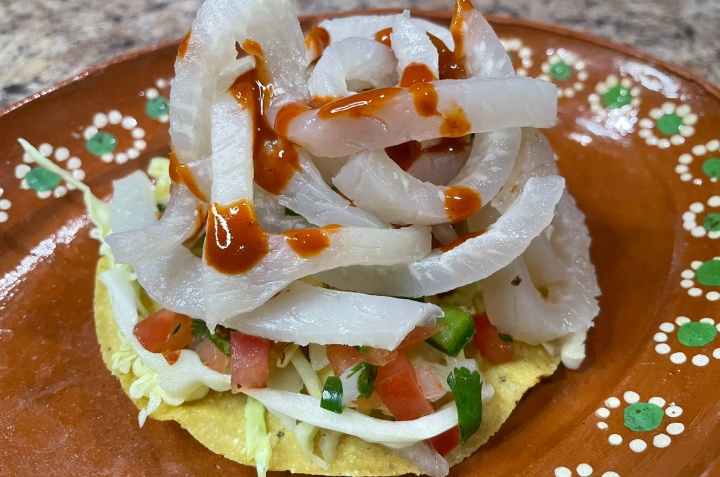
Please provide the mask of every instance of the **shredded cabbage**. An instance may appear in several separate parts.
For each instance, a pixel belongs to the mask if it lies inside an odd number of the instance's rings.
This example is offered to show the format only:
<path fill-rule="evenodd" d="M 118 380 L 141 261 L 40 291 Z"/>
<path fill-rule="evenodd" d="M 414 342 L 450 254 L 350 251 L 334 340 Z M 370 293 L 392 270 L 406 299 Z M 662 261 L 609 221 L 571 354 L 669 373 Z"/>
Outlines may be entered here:
<path fill-rule="evenodd" d="M 269 463 L 272 455 L 272 448 L 265 421 L 265 407 L 256 400 L 248 396 L 244 410 L 245 418 L 246 453 L 249 459 L 254 460 L 258 477 L 264 477 L 269 467 Z"/>

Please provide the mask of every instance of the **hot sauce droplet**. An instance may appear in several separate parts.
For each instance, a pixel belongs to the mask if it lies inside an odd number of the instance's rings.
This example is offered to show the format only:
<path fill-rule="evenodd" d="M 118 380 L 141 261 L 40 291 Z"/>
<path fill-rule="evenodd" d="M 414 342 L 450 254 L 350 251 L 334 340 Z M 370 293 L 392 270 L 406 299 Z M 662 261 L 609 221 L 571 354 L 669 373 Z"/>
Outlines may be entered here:
<path fill-rule="evenodd" d="M 375 40 L 381 43 L 391 49 L 391 40 L 392 28 L 387 28 L 377 32 L 375 35 Z"/>
<path fill-rule="evenodd" d="M 437 248 L 441 252 L 446 252 L 453 249 L 467 241 L 473 238 L 483 235 L 486 231 L 482 230 L 484 231 L 475 232 L 464 235 L 460 237 L 456 240 L 444 246 Z"/>
<path fill-rule="evenodd" d="M 208 202 L 206 197 L 189 167 L 187 165 L 179 163 L 177 156 L 172 149 L 169 156 L 170 161 L 169 170 L 170 179 L 175 183 L 184 183 L 192 194 L 200 200 L 204 202 Z"/>
<path fill-rule="evenodd" d="M 330 243 L 329 235 L 341 227 L 340 225 L 331 224 L 320 228 L 299 229 L 288 231 L 283 234 L 286 238 L 287 243 L 296 254 L 303 258 L 310 258 L 319 254 L 324 250 L 329 247 Z"/>
<path fill-rule="evenodd" d="M 315 57 L 319 58 L 327 47 L 329 46 L 331 40 L 328 32 L 323 27 L 313 26 L 305 37 L 305 46 L 307 50 L 313 51 Z"/>
<path fill-rule="evenodd" d="M 464 186 L 453 186 L 446 189 L 445 194 L 444 206 L 447 215 L 451 222 L 457 222 L 465 219 L 471 216 L 481 208 L 482 202 L 478 193 L 472 189 Z"/>
<path fill-rule="evenodd" d="M 455 63 L 459 65 L 464 65 L 465 56 L 464 33 L 466 25 L 463 16 L 472 11 L 474 7 L 470 0 L 457 0 L 455 6 L 450 28 L 451 34 L 455 45 L 453 55 Z"/>
<path fill-rule="evenodd" d="M 247 200 L 243 200 L 229 206 L 224 206 L 216 203 L 212 205 L 207 222 L 207 233 L 205 242 L 204 257 L 208 265 L 222 273 L 229 274 L 238 274 L 243 273 L 251 269 L 265 257 L 269 251 L 268 235 L 260 226 L 257 220 L 253 205 Z"/>
<path fill-rule="evenodd" d="M 435 47 L 439 55 L 438 62 L 440 79 L 462 79 L 466 77 L 466 72 L 462 62 L 458 62 L 453 51 L 449 49 L 442 40 L 432 34 L 428 33 L 429 38 Z"/>
<path fill-rule="evenodd" d="M 191 35 L 192 33 L 192 29 L 189 29 L 186 35 L 181 42 L 178 49 L 178 56 L 183 59 L 187 52 Z"/>
<path fill-rule="evenodd" d="M 413 98 L 413 102 L 417 113 L 422 117 L 440 116 L 438 109 L 438 102 L 439 100 L 435 85 L 430 83 L 418 83 L 408 89 Z"/>
<path fill-rule="evenodd" d="M 419 63 L 410 63 L 404 70 L 401 78 L 399 84 L 400 87 L 409 87 L 416 84 L 429 82 L 437 79 L 431 69 L 427 65 Z"/>
<path fill-rule="evenodd" d="M 348 116 L 353 118 L 368 117 L 375 115 L 386 103 L 402 91 L 402 88 L 393 87 L 389 88 L 382 88 L 371 90 L 334 101 L 324 106 L 318 110 L 318 117 L 325 120 L 343 116 Z"/>
<path fill-rule="evenodd" d="M 240 76 L 231 87 L 230 91 L 238 102 L 244 107 L 249 109 L 253 117 L 254 130 L 253 147 L 254 181 L 265 190 L 276 195 L 282 193 L 296 171 L 300 171 L 299 157 L 293 143 L 279 136 L 267 123 L 262 114 L 262 95 L 268 92 L 264 87 L 255 69 Z M 303 106 L 291 104 L 281 109 L 276 120 L 286 132 L 291 119 L 307 109 Z"/>
<path fill-rule="evenodd" d="M 471 132 L 471 125 L 463 109 L 457 106 L 457 109 L 453 111 L 448 111 L 444 116 L 443 122 L 441 123 L 439 132 L 441 137 L 459 137 L 467 135 Z"/>

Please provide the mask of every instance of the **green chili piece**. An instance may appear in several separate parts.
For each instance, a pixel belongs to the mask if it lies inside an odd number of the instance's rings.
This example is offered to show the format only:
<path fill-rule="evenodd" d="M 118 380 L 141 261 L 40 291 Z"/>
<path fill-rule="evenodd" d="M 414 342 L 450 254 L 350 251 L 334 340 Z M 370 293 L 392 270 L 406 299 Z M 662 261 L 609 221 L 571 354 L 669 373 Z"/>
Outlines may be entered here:
<path fill-rule="evenodd" d="M 342 381 L 337 376 L 329 376 L 326 381 L 322 393 L 320 406 L 324 409 L 339 414 L 343 413 L 343 407 L 342 403 L 343 395 L 343 390 Z"/>

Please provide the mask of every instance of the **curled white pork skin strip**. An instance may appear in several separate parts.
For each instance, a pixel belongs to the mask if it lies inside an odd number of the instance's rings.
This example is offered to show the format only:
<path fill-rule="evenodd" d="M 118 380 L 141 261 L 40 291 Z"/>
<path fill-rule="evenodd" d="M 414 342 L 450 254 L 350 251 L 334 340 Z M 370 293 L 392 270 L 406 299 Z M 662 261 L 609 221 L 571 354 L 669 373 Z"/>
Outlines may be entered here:
<path fill-rule="evenodd" d="M 334 184 L 359 207 L 370 211 L 385 221 L 397 224 L 431 225 L 462 220 L 470 216 L 491 200 L 500 189 L 510 173 L 520 142 L 520 130 L 515 127 L 486 134 L 475 139 L 468 161 L 448 187 L 421 181 L 404 172 L 397 163 L 391 160 L 383 150 L 360 153 L 350 159 L 333 180 Z M 456 199 L 460 193 L 463 200 Z"/>
<path fill-rule="evenodd" d="M 531 241 L 551 222 L 555 206 L 560 199 L 564 186 L 564 180 L 558 176 L 529 179 L 520 197 L 485 233 L 471 238 L 446 251 L 436 250 L 416 261 L 388 267 L 346 267 L 319 274 L 318 279 L 336 288 L 364 293 L 408 297 L 428 296 L 454 289 L 487 277 L 507 265 L 527 248 Z"/>
<path fill-rule="evenodd" d="M 110 296 L 115 320 L 126 341 L 141 360 L 143 364 L 157 372 L 157 383 L 165 392 L 172 396 L 182 397 L 190 395 L 199 388 L 206 386 L 217 391 L 225 391 L 230 389 L 230 376 L 216 372 L 205 365 L 194 351 L 187 349 L 182 350 L 177 361 L 170 365 L 163 354 L 150 352 L 143 347 L 134 334 L 133 329 L 138 320 L 138 315 L 134 289 L 120 269 L 110 269 L 100 274 L 100 279 L 106 287 Z"/>
<path fill-rule="evenodd" d="M 321 108 L 303 112 L 292 118 L 282 128 L 288 138 L 318 156 L 337 157 L 367 150 L 376 150 L 414 140 L 420 141 L 442 137 L 458 137 L 473 133 L 482 133 L 510 127 L 548 127 L 555 124 L 557 95 L 555 86 L 544 81 L 518 77 L 504 78 L 473 78 L 465 80 L 440 80 L 418 85 L 414 88 L 388 88 L 369 91 L 327 104 Z M 416 99 L 422 103 L 429 90 L 437 94 L 437 103 L 422 104 L 420 110 L 416 105 Z"/>
<path fill-rule="evenodd" d="M 277 235 L 235 230 L 232 223 L 241 223 L 246 219 L 241 206 L 236 219 L 213 206 L 209 215 L 208 233 L 205 245 L 203 273 L 203 286 L 206 298 L 205 306 L 207 326 L 212 327 L 239 313 L 248 312 L 260 306 L 294 280 L 337 267 L 361 264 L 374 265 L 387 265 L 405 263 L 422 257 L 430 251 L 430 232 L 427 228 L 377 229 L 331 226 L 320 229 L 296 230 Z M 254 240 L 266 240 L 267 246 L 259 257 L 254 247 Z M 320 243 L 322 247 L 306 250 L 302 249 L 304 242 Z M 238 251 L 249 256 L 238 259 Z M 250 259 L 251 267 L 241 260 Z"/>
<path fill-rule="evenodd" d="M 397 15 L 362 15 L 353 17 L 330 19 L 322 21 L 319 26 L 328 32 L 331 42 L 335 43 L 346 38 L 357 37 L 375 39 L 376 34 L 383 30 L 392 28 L 394 19 Z M 443 41 L 448 48 L 453 49 L 454 45 L 453 39 L 448 29 L 426 20 L 422 19 L 413 18 L 412 21 L 429 33 L 437 37 Z"/>
<path fill-rule="evenodd" d="M 258 186 L 254 186 L 253 203 L 257 216 L 258 221 L 262 229 L 269 233 L 278 234 L 290 230 L 313 227 L 304 217 L 293 213 L 295 211 L 289 211 L 277 201 L 277 197 L 265 191 Z"/>
<path fill-rule="evenodd" d="M 400 86 L 409 86 L 417 82 L 435 80 L 439 78 L 438 52 L 423 28 L 410 18 L 409 12 L 406 11 L 403 15 L 396 15 L 392 22 L 391 45 L 397 59 L 397 75 L 400 79 Z M 423 73 L 419 75 L 413 71 L 413 67 Z"/>
<path fill-rule="evenodd" d="M 457 409 L 453 403 L 432 414 L 414 420 L 404 421 L 391 421 L 374 418 L 348 408 L 339 414 L 320 408 L 320 400 L 311 396 L 270 389 L 242 389 L 241 391 L 259 401 L 268 408 L 312 425 L 356 436 L 368 442 L 380 443 L 393 447 L 405 447 L 442 433 L 457 424 Z"/>
<path fill-rule="evenodd" d="M 494 31 L 487 21 L 477 9 L 460 9 L 455 10 L 454 23 L 460 25 L 458 33 L 462 39 L 459 43 L 463 46 L 462 54 L 464 66 L 468 77 L 509 77 L 515 75 L 511 61 L 505 49 Z"/>
<path fill-rule="evenodd" d="M 541 296 L 521 257 L 482 282 L 483 295 L 489 318 L 494 325 L 517 338 L 532 344 L 549 341 L 572 332 L 587 330 L 592 324 L 592 319 L 600 312 L 596 298 L 600 292 L 589 256 L 590 241 L 582 215 L 569 195 L 565 194 L 558 205 L 556 215 L 553 221 L 550 244 L 555 255 L 566 273 L 566 280 L 547 287 L 548 295 L 546 300 Z"/>
<path fill-rule="evenodd" d="M 342 98 L 352 95 L 346 84 L 359 82 L 365 86 L 369 85 L 375 88 L 393 86 L 397 83 L 397 77 L 396 70 L 397 60 L 390 50 L 384 45 L 374 40 L 363 38 L 347 38 L 328 47 L 313 69 L 308 84 L 310 94 L 321 99 L 326 98 Z"/>
<path fill-rule="evenodd" d="M 170 107 L 173 112 L 170 119 L 170 133 L 174 149 L 180 163 L 192 162 L 209 156 L 211 152 L 210 139 L 210 115 L 211 105 L 217 92 L 218 78 L 222 71 L 236 61 L 236 41 L 250 53 L 262 55 L 265 70 L 272 80 L 274 87 L 268 111 L 271 123 L 278 109 L 289 102 L 306 100 L 308 96 L 305 72 L 306 64 L 304 42 L 299 23 L 290 0 L 269 0 L 262 2 L 251 0 L 240 0 L 233 2 L 222 0 L 205 0 L 187 36 L 181 45 L 175 67 L 176 75 L 170 97 Z"/>
<path fill-rule="evenodd" d="M 117 263 L 129 263 L 144 259 L 153 258 L 163 255 L 189 238 L 204 225 L 205 205 L 189 192 L 186 186 L 181 184 L 175 187 L 162 217 L 159 221 L 152 221 L 148 220 L 147 225 L 136 229 L 130 229 L 131 224 L 126 223 L 116 216 L 114 221 L 119 230 L 124 232 L 114 232 L 107 237 L 106 241 L 110 246 Z"/>
<path fill-rule="evenodd" d="M 370 296 L 315 287 L 299 281 L 291 284 L 256 310 L 235 316 L 225 321 L 223 325 L 249 334 L 281 342 L 292 342 L 303 346 L 311 343 L 323 345 L 330 344 L 344 344 L 352 346 L 370 346 L 382 349 L 394 350 L 414 327 L 433 324 L 436 318 L 442 315 L 442 311 L 435 305 L 390 297 Z"/>

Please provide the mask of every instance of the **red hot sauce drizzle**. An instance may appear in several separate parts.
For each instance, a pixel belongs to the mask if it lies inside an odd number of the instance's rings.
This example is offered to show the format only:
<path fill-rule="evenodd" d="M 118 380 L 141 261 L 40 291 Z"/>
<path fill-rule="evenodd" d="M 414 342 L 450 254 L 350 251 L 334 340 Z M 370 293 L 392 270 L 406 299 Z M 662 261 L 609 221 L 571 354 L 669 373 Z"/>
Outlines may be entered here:
<path fill-rule="evenodd" d="M 392 28 L 387 28 L 377 32 L 375 35 L 375 40 L 381 43 L 391 49 L 391 40 Z"/>
<path fill-rule="evenodd" d="M 192 33 L 192 29 L 189 29 L 186 35 L 181 42 L 178 49 L 178 56 L 183 59 L 187 52 L 191 35 Z"/>
<path fill-rule="evenodd" d="M 370 117 L 383 108 L 386 103 L 399 94 L 402 88 L 394 87 L 388 88 L 381 88 L 359 93 L 351 96 L 334 101 L 322 107 L 318 110 L 318 117 L 325 120 L 329 120 L 335 118 L 345 116 L 353 118 Z"/>
<path fill-rule="evenodd" d="M 293 143 L 277 134 L 267 123 L 262 113 L 272 89 L 262 58 L 262 50 L 259 44 L 247 39 L 243 44 L 243 48 L 256 57 L 256 68 L 240 76 L 230 88 L 231 93 L 239 104 L 249 109 L 253 117 L 254 131 L 253 149 L 254 179 L 259 186 L 273 194 L 279 194 L 283 191 L 295 172 L 300 170 L 299 159 L 297 152 Z M 300 114 L 295 109 L 307 110 L 303 106 L 291 104 L 281 110 L 276 121 L 280 120 L 289 123 L 292 118 L 286 120 L 284 115 L 290 112 L 295 115 Z"/>
<path fill-rule="evenodd" d="M 313 228 L 292 230 L 282 233 L 286 238 L 286 242 L 297 255 L 303 258 L 310 258 L 316 256 L 329 247 L 330 243 L 329 235 L 340 228 L 340 225 L 332 224 L 319 228 Z"/>
<path fill-rule="evenodd" d="M 483 231 L 475 232 L 464 235 L 460 237 L 454 241 L 446 245 L 439 247 L 438 250 L 443 253 L 453 249 L 462 244 L 468 240 L 475 238 L 482 235 L 486 232 L 484 229 Z"/>
<path fill-rule="evenodd" d="M 305 37 L 304 41 L 306 49 L 316 52 L 315 53 L 317 59 L 322 55 L 324 51 L 329 45 L 331 41 L 329 33 L 323 27 L 313 26 Z"/>
<path fill-rule="evenodd" d="M 169 169 L 169 174 L 172 182 L 177 184 L 184 183 L 192 194 L 200 200 L 204 202 L 208 202 L 206 197 L 189 167 L 185 164 L 180 164 L 174 150 L 171 150 L 169 157 L 170 162 Z"/>
<path fill-rule="evenodd" d="M 471 216 L 481 208 L 482 202 L 480 195 L 471 188 L 463 186 L 453 186 L 446 189 L 444 205 L 447 216 L 452 223 L 458 222 Z"/>
<path fill-rule="evenodd" d="M 229 206 L 225 206 L 215 203 L 208 214 L 207 233 L 205 242 L 204 257 L 208 265 L 222 273 L 231 274 L 239 274 L 249 271 L 269 253 L 268 235 L 260 226 L 257 220 L 253 204 L 246 200 L 241 200 Z"/>

